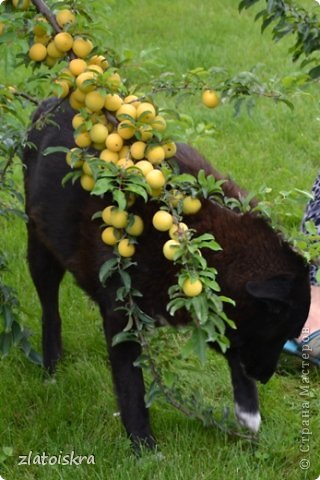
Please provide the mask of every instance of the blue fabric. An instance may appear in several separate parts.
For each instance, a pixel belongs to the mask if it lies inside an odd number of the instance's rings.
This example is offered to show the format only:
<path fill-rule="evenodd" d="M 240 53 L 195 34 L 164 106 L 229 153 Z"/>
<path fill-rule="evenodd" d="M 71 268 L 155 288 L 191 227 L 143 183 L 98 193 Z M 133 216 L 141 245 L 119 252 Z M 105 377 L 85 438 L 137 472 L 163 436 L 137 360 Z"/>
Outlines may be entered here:
<path fill-rule="evenodd" d="M 285 353 L 297 356 L 301 358 L 303 353 L 308 354 L 308 358 L 304 359 L 320 367 L 320 329 L 311 334 L 305 342 L 299 342 L 296 340 L 288 340 L 285 344 L 283 349 Z M 308 345 L 309 348 L 302 351 L 303 345 Z M 309 347 L 311 350 L 310 352 Z"/>

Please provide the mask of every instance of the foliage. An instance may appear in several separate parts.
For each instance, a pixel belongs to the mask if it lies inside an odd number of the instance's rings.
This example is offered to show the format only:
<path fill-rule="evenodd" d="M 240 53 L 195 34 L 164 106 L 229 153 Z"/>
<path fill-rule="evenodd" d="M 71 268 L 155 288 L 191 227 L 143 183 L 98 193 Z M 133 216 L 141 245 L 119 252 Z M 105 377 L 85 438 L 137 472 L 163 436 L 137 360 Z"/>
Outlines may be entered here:
<path fill-rule="evenodd" d="M 275 192 L 269 187 L 261 187 L 257 193 L 251 192 L 247 197 L 239 199 L 227 199 L 227 204 L 230 208 L 234 208 L 241 212 L 255 212 L 269 220 L 276 229 L 281 232 L 288 241 L 299 254 L 304 257 L 307 263 L 312 263 L 319 266 L 320 250 L 320 236 L 313 221 L 308 221 L 304 232 L 301 228 L 301 211 L 305 206 L 306 202 L 310 201 L 313 197 L 310 192 L 295 188 L 291 190 Z M 259 199 L 258 204 L 253 208 L 250 203 L 253 198 Z"/>
<path fill-rule="evenodd" d="M 318 53 L 320 49 L 320 21 L 318 17 L 315 13 L 311 13 L 291 0 L 265 0 L 266 7 L 257 13 L 256 20 L 261 20 L 262 24 L 261 28 L 263 32 L 267 27 L 272 26 L 272 33 L 274 41 L 279 41 L 284 37 L 289 35 L 295 37 L 295 43 L 290 49 L 290 53 L 294 62 L 301 57 L 305 57 L 302 66 L 314 64 L 308 73 L 311 79 L 317 79 L 320 75 L 320 59 Z M 239 4 L 239 10 L 247 9 L 257 4 L 261 0 L 242 0 Z"/>
<path fill-rule="evenodd" d="M 18 97 L 17 102 L 13 103 L 14 92 L 7 89 L 2 89 L 0 96 L 0 109 L 1 115 L 6 116 L 6 122 L 1 123 L 0 128 L 0 189 L 1 193 L 0 204 L 0 217 L 4 220 L 10 222 L 12 216 L 21 217 L 25 222 L 26 218 L 21 208 L 23 202 L 23 198 L 15 183 L 13 176 L 13 163 L 16 155 L 21 155 L 23 147 L 25 143 L 25 125 L 24 118 L 20 115 L 19 108 L 23 108 L 25 100 L 21 97 Z M 7 356 L 12 345 L 18 346 L 22 349 L 28 358 L 36 363 L 41 363 L 41 358 L 33 349 L 29 341 L 30 332 L 23 327 L 21 319 L 21 308 L 15 290 L 6 284 L 3 278 L 4 273 L 8 271 L 8 261 L 5 251 L 0 247 L 0 317 L 2 320 L 2 328 L 0 328 L 0 352 L 3 357 Z"/>
<path fill-rule="evenodd" d="M 151 95 L 162 92 L 170 96 L 175 96 L 177 107 L 182 100 L 188 96 L 195 95 L 201 90 L 208 88 L 213 88 L 218 91 L 221 95 L 222 102 L 233 102 L 235 115 L 239 115 L 242 107 L 245 106 L 250 115 L 258 100 L 262 98 L 267 98 L 276 102 L 282 102 L 292 109 L 293 105 L 290 101 L 286 93 L 286 89 L 282 82 L 271 80 L 267 82 L 263 81 L 259 75 L 259 66 L 255 66 L 249 71 L 242 71 L 232 76 L 226 69 L 214 66 L 208 69 L 201 67 L 188 71 L 181 78 L 171 72 L 164 72 L 152 81 L 152 86 Z M 200 132 L 203 133 L 203 127 Z"/>
<path fill-rule="evenodd" d="M 295 37 L 295 44 L 290 48 L 289 52 L 294 62 L 304 56 L 301 67 L 313 65 L 307 74 L 301 73 L 297 75 L 284 77 L 282 83 L 289 89 L 298 88 L 311 80 L 318 80 L 320 73 L 320 60 L 319 56 L 320 44 L 320 21 L 316 13 L 311 13 L 291 0 L 266 0 L 266 7 L 257 13 L 255 19 L 262 22 L 261 28 L 262 32 L 267 28 L 272 26 L 272 32 L 273 40 L 277 42 L 288 35 Z M 279 226 L 285 217 L 290 217 L 296 209 L 287 207 L 305 198 L 311 201 L 312 195 L 307 192 L 296 189 L 290 191 L 280 192 L 271 203 L 263 199 L 258 208 L 270 217 L 275 206 L 284 208 L 276 209 L 277 215 L 281 219 L 275 222 Z M 320 256 L 320 239 L 315 226 L 312 222 L 308 222 L 307 231 L 303 232 L 295 230 L 294 234 L 289 235 L 290 240 L 300 254 L 304 256 L 308 262 L 312 262 L 318 264 Z M 257 4 L 261 0 L 242 0 L 239 4 L 239 10 L 247 9 Z"/>
<path fill-rule="evenodd" d="M 1 281 L 0 286 L 0 317 L 3 321 L 3 326 L 4 330 L 0 333 L 0 350 L 2 358 L 7 356 L 12 346 L 17 346 L 22 349 L 26 356 L 33 362 L 38 364 L 42 364 L 42 360 L 38 353 L 32 348 L 29 340 L 30 332 L 22 326 L 19 315 L 21 311 L 20 305 L 14 290 Z M 0 269 L 1 274 L 8 269 L 2 254 L 0 257 L 1 264 Z"/>

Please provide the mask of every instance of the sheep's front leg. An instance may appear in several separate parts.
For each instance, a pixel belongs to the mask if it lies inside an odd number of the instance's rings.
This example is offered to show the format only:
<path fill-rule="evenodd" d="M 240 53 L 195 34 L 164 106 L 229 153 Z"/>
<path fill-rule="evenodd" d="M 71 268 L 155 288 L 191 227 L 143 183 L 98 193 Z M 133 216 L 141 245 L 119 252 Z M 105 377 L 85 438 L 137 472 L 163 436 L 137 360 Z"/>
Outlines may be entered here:
<path fill-rule="evenodd" d="M 257 434 L 261 423 L 261 418 L 259 410 L 259 405 L 258 394 L 255 381 L 251 378 L 247 376 L 241 363 L 238 355 L 230 352 L 227 355 L 227 359 L 229 364 L 231 375 L 235 406 L 235 413 L 240 424 L 246 427 L 253 432 Z"/>
<path fill-rule="evenodd" d="M 121 330 L 121 320 L 115 315 L 109 315 L 104 322 L 104 326 L 108 347 L 114 384 L 117 396 L 122 421 L 129 437 L 133 443 L 134 447 L 146 446 L 152 449 L 155 445 L 155 441 L 151 429 L 149 419 L 149 413 L 144 401 L 145 391 L 142 369 L 133 365 L 141 353 L 141 348 L 139 344 L 135 342 L 125 341 L 112 347 L 112 337 Z"/>

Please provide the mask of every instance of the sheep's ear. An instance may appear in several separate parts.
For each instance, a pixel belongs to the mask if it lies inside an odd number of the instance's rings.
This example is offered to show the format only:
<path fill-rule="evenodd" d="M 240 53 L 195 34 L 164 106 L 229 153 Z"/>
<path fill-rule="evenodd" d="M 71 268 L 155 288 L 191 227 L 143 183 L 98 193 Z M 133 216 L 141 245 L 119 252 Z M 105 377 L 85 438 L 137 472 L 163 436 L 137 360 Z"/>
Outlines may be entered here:
<path fill-rule="evenodd" d="M 291 294 L 294 284 L 295 279 L 293 275 L 289 274 L 282 274 L 266 279 L 267 280 L 251 281 L 247 282 L 246 287 L 247 292 L 253 297 L 259 300 L 264 301 L 268 303 L 273 302 L 277 302 L 284 303 L 290 305 L 292 301 Z"/>

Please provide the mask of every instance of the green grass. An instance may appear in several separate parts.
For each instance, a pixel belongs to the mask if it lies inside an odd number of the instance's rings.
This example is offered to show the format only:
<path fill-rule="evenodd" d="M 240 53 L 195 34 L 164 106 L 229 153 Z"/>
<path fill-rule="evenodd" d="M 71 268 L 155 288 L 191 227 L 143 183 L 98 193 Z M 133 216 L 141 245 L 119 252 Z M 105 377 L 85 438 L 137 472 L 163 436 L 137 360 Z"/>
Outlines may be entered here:
<path fill-rule="evenodd" d="M 188 419 L 161 400 L 151 407 L 152 422 L 161 455 L 146 454 L 138 460 L 133 456 L 118 417 L 113 415 L 117 410 L 98 311 L 74 283 L 71 277 L 67 275 L 61 288 L 61 313 L 64 320 L 63 330 L 65 357 L 59 368 L 56 384 L 44 384 L 41 370 L 27 361 L 20 351 L 13 351 L 0 365 L 0 446 L 13 446 L 13 454 L 0 468 L 0 474 L 7 480 L 55 479 L 130 480 L 136 478 L 150 480 L 203 480 L 236 478 L 240 480 L 263 480 L 278 478 L 315 480 L 320 472 L 319 448 L 319 372 L 314 369 L 310 371 L 311 399 L 310 419 L 311 423 L 310 452 L 305 456 L 300 450 L 302 421 L 301 368 L 299 361 L 283 356 L 277 373 L 266 386 L 259 386 L 263 423 L 258 446 L 251 445 L 246 441 L 227 438 L 216 430 L 203 427 L 199 422 Z M 132 50 L 137 59 L 141 51 L 150 49 L 150 64 L 144 76 L 133 69 L 125 72 L 132 82 L 145 80 L 166 70 L 179 74 L 200 65 L 207 68 L 213 65 L 226 68 L 233 74 L 261 63 L 262 78 L 281 76 L 298 70 L 298 65 L 292 65 L 287 53 L 288 41 L 273 44 L 268 31 L 261 37 L 258 23 L 253 23 L 254 11 L 238 14 L 236 0 L 222 0 L 197 2 L 178 0 L 142 0 L 138 2 L 123 1 L 115 3 L 108 27 L 111 33 L 107 41 L 118 51 Z M 296 187 L 309 191 L 318 169 L 318 108 L 314 89 L 294 96 L 295 109 L 291 113 L 287 107 L 265 100 L 259 102 L 251 118 L 244 111 L 238 119 L 233 116 L 232 106 L 224 105 L 213 111 L 204 108 L 197 98 L 187 98 L 180 106 L 180 110 L 192 116 L 195 122 L 212 122 L 216 129 L 212 136 L 197 140 L 197 146 L 221 171 L 229 173 L 237 182 L 249 190 L 258 190 L 263 184 L 272 187 L 274 195 L 280 190 L 290 190 Z M 33 332 L 32 342 L 40 350 L 40 308 L 26 265 L 26 227 L 19 221 L 1 222 L 1 245 L 8 253 L 10 271 L 6 276 L 7 281 L 16 288 L 24 311 L 24 322 Z M 227 366 L 223 358 L 211 352 L 208 363 L 198 375 L 184 371 L 186 378 L 196 382 L 205 398 L 219 411 L 226 405 L 232 410 L 231 388 Z M 73 451 L 82 455 L 94 454 L 96 466 L 17 466 L 18 456 L 32 451 L 36 453 L 67 454 Z M 298 463 L 305 457 L 311 459 L 311 466 L 305 476 Z M 162 106 L 173 104 L 169 99 L 158 97 Z M 12 84 L 19 75 L 15 72 L 7 77 Z"/>

